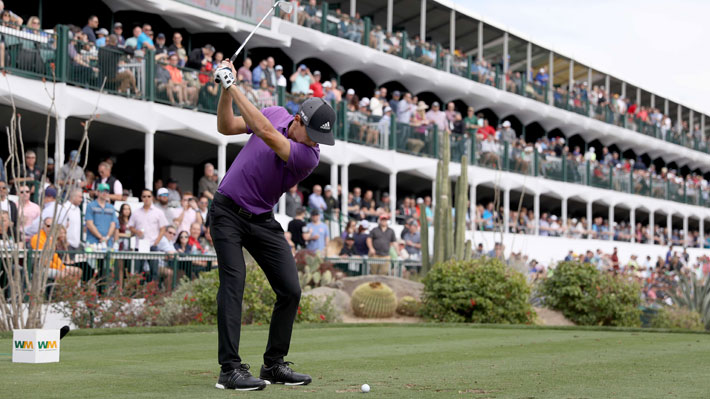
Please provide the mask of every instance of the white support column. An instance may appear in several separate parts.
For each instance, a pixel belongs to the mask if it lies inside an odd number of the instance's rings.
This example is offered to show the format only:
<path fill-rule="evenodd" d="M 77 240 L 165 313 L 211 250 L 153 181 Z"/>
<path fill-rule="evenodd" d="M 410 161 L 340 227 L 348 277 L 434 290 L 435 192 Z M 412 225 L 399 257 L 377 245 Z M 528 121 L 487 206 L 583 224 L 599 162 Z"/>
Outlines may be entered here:
<path fill-rule="evenodd" d="M 502 86 L 502 90 L 507 90 L 507 80 L 506 78 L 509 66 L 509 35 L 506 30 L 503 37 L 503 73 Z"/>
<path fill-rule="evenodd" d="M 223 143 L 218 146 L 218 155 L 217 170 L 220 183 L 226 173 L 226 162 L 227 144 Z"/>
<path fill-rule="evenodd" d="M 588 86 L 587 91 L 590 93 L 592 89 L 593 81 L 593 73 L 591 68 L 588 68 L 587 79 L 587 84 Z"/>
<path fill-rule="evenodd" d="M 390 214 L 394 217 L 396 211 L 397 195 L 397 189 L 396 191 L 397 185 L 397 172 L 392 172 L 389 176 L 389 187 L 390 209 Z"/>
<path fill-rule="evenodd" d="M 392 33 L 393 23 L 393 0 L 387 0 L 387 33 Z"/>
<path fill-rule="evenodd" d="M 478 24 L 477 46 L 477 59 L 480 61 L 483 57 L 483 34 L 484 30 L 483 27 L 483 22 L 479 21 Z"/>
<path fill-rule="evenodd" d="M 504 221 L 503 226 L 504 230 L 504 234 L 507 234 L 509 232 L 510 210 L 510 189 L 506 188 L 504 192 Z"/>
<path fill-rule="evenodd" d="M 539 231 L 540 223 L 539 224 L 540 216 L 540 193 L 535 193 L 534 200 L 534 216 L 535 236 L 539 235 Z"/>
<path fill-rule="evenodd" d="M 592 223 L 593 225 L 592 216 L 593 216 L 592 211 L 592 201 L 588 201 L 587 204 L 587 230 L 591 232 L 592 230 Z M 591 234 L 589 234 L 587 238 L 591 239 Z"/>
<path fill-rule="evenodd" d="M 639 88 L 637 88 L 636 97 L 636 102 L 639 107 L 641 104 L 641 97 L 642 99 L 641 93 L 641 89 Z"/>
<path fill-rule="evenodd" d="M 456 47 L 455 48 L 456 31 L 456 12 L 453 8 L 450 13 L 450 53 L 453 57 Z"/>
<path fill-rule="evenodd" d="M 338 166 L 335 162 L 330 165 L 330 184 L 332 188 L 332 195 L 336 200 L 340 200 L 342 199 L 338 197 L 338 192 L 337 188 L 338 182 Z"/>
<path fill-rule="evenodd" d="M 350 16 L 353 17 L 356 15 L 356 6 L 357 0 L 350 0 Z"/>
<path fill-rule="evenodd" d="M 609 240 L 613 240 L 614 232 L 614 221 L 615 217 L 614 212 L 614 206 L 613 204 L 609 206 L 608 214 L 609 234 Z"/>
<path fill-rule="evenodd" d="M 692 109 L 690 109 L 689 112 L 689 120 L 688 124 L 690 131 L 690 132 L 694 132 L 694 128 L 693 124 L 694 120 L 694 113 Z"/>
<path fill-rule="evenodd" d="M 607 102 L 611 97 L 612 95 L 610 85 L 611 85 L 610 76 L 608 75 L 606 75 L 605 80 L 605 89 L 607 97 Z"/>
<path fill-rule="evenodd" d="M 426 4 L 427 0 L 421 0 L 420 15 L 420 39 L 422 42 L 426 41 Z"/>
<path fill-rule="evenodd" d="M 649 216 L 648 233 L 647 231 L 648 239 L 649 243 L 653 245 L 655 243 L 654 239 L 655 231 L 655 225 L 654 218 L 655 210 L 650 210 L 649 212 Z"/>
<path fill-rule="evenodd" d="M 704 136 L 705 134 L 705 114 L 701 114 L 700 121 L 700 127 L 703 134 Z"/>
<path fill-rule="evenodd" d="M 553 92 L 554 88 L 554 54 L 551 50 L 549 54 L 548 65 L 549 80 L 548 83 L 548 102 L 550 105 L 554 105 L 554 96 Z"/>
<path fill-rule="evenodd" d="M 632 207 L 630 210 L 630 231 L 631 237 L 630 241 L 631 243 L 635 243 L 636 235 L 636 231 L 635 212 L 635 208 Z"/>
<path fill-rule="evenodd" d="M 532 43 L 528 41 L 527 45 L 526 58 L 526 81 L 529 82 L 533 80 L 534 76 L 531 71 L 532 65 Z"/>
<path fill-rule="evenodd" d="M 666 229 L 667 237 L 668 242 L 670 242 L 672 238 L 672 214 L 669 212 L 667 216 L 667 225 Z"/>
<path fill-rule="evenodd" d="M 650 106 L 651 108 L 655 108 L 655 96 L 652 92 L 650 98 Z"/>
<path fill-rule="evenodd" d="M 571 94 L 571 91 L 574 86 L 575 81 L 574 80 L 574 60 L 570 59 L 569 64 L 569 79 L 568 90 Z"/>
<path fill-rule="evenodd" d="M 689 223 L 689 219 L 688 215 L 684 215 L 683 220 L 683 245 L 684 247 L 688 245 L 689 241 L 688 232 Z"/>
<path fill-rule="evenodd" d="M 668 99 L 664 99 L 664 115 L 669 116 L 670 116 L 669 107 L 669 103 Z"/>
<path fill-rule="evenodd" d="M 701 217 L 699 221 L 699 233 L 698 237 L 699 247 L 703 248 L 705 240 L 704 233 L 704 218 Z"/>
<path fill-rule="evenodd" d="M 679 103 L 677 106 L 677 122 L 678 124 L 682 124 L 682 107 Z"/>
<path fill-rule="evenodd" d="M 344 163 L 341 167 L 341 184 L 342 190 L 343 196 L 342 194 L 343 199 L 341 201 L 341 215 L 347 219 L 348 215 L 348 200 L 349 186 L 348 188 L 349 178 L 348 173 L 349 165 Z"/>
<path fill-rule="evenodd" d="M 283 193 L 280 198 L 278 204 L 278 214 L 282 216 L 286 216 L 286 193 Z"/>
<path fill-rule="evenodd" d="M 154 138 L 155 132 L 153 131 L 145 134 L 144 157 L 144 188 L 151 190 L 153 189 L 154 165 Z"/>
<path fill-rule="evenodd" d="M 561 221 L 561 225 L 566 231 L 567 226 L 568 202 L 567 198 L 563 197 L 561 201 L 561 213 L 560 217 Z"/>
<path fill-rule="evenodd" d="M 620 98 L 626 98 L 626 82 L 624 81 L 622 81 L 621 92 L 620 96 L 622 97 Z"/>
<path fill-rule="evenodd" d="M 65 136 L 66 118 L 59 115 L 56 119 L 56 126 L 55 149 L 54 159 L 55 163 L 55 172 L 54 181 L 57 182 L 58 173 L 61 168 L 64 164 L 65 144 Z"/>

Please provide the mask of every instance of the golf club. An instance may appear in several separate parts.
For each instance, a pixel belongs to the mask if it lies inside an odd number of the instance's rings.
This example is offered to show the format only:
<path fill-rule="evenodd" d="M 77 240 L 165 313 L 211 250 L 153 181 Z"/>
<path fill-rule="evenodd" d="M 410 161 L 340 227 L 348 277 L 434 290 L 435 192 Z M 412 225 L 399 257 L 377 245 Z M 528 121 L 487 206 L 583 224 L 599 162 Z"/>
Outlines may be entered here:
<path fill-rule="evenodd" d="M 230 59 L 233 64 L 237 57 L 257 30 L 270 14 L 274 11 L 277 6 L 280 6 L 283 11 L 287 13 L 291 12 L 293 8 L 293 2 L 289 1 L 280 0 L 275 2 L 273 6 L 266 14 L 251 32 L 242 44 Z"/>

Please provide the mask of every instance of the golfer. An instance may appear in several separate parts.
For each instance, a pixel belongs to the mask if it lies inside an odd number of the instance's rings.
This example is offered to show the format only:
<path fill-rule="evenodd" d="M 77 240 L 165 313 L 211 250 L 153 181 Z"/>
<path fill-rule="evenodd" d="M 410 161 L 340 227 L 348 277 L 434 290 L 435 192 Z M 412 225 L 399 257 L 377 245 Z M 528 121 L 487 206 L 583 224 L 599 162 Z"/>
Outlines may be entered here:
<path fill-rule="evenodd" d="M 225 175 L 214 198 L 210 213 L 211 232 L 218 259 L 220 284 L 217 298 L 218 310 L 218 359 L 221 366 L 221 373 L 216 387 L 222 389 L 259 390 L 271 383 L 282 383 L 288 385 L 306 385 L 312 381 L 309 375 L 295 373 L 284 359 L 289 349 L 293 325 L 298 309 L 301 291 L 295 262 L 281 226 L 274 218 L 272 210 L 283 193 L 309 175 L 319 163 L 319 144 L 334 145 L 332 129 L 335 124 L 335 111 L 323 100 L 317 97 L 306 100 L 294 117 L 281 107 L 269 107 L 259 111 L 235 85 L 235 69 L 229 61 L 223 61 L 215 75 L 215 80 L 224 87 L 217 108 L 218 131 L 225 135 L 253 133 Z M 243 249 L 247 249 L 261 267 L 277 296 L 271 320 L 268 341 L 259 378 L 253 377 L 238 354 L 242 313 L 242 302 L 246 272 Z M 234 101 L 242 116 L 237 118 L 233 113 L 232 105 Z"/>

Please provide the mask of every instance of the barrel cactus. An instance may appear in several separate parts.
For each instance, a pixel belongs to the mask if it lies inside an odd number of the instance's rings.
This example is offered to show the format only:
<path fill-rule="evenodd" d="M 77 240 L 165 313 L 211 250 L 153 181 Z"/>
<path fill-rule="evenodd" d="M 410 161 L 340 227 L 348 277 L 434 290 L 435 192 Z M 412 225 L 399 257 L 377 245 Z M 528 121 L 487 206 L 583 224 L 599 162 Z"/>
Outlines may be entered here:
<path fill-rule="evenodd" d="M 411 296 L 403 296 L 400 300 L 396 310 L 398 314 L 406 316 L 417 316 L 418 312 L 422 306 L 422 303 L 413 297 Z"/>
<path fill-rule="evenodd" d="M 391 317 L 394 313 L 397 307 L 397 303 L 395 294 L 391 288 L 384 284 L 379 282 L 372 282 L 362 284 L 353 291 L 351 298 L 351 305 L 355 315 L 359 317 L 372 318 L 376 318 Z"/>

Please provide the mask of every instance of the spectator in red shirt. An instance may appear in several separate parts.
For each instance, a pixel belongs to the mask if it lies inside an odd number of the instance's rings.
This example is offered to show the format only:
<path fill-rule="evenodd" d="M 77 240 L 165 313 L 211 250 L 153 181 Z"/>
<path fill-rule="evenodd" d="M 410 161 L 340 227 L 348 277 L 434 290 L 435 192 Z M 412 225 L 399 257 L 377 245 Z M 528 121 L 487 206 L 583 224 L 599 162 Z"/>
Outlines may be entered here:
<path fill-rule="evenodd" d="M 316 70 L 313 74 L 313 76 L 314 82 L 310 84 L 310 88 L 313 92 L 313 97 L 317 97 L 321 98 L 324 96 L 323 87 L 320 80 L 321 80 L 321 72 Z"/>
<path fill-rule="evenodd" d="M 491 135 L 495 136 L 495 130 L 491 125 L 490 127 L 489 123 L 487 119 L 482 119 L 483 123 L 482 127 L 478 129 L 477 134 L 477 135 L 481 140 L 485 140 L 489 135 Z M 481 118 L 479 118 L 480 122 Z"/>

